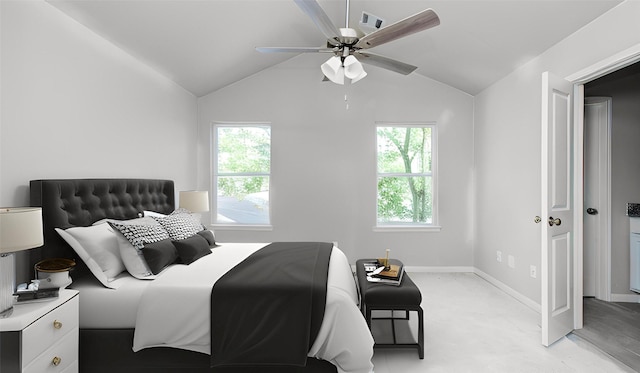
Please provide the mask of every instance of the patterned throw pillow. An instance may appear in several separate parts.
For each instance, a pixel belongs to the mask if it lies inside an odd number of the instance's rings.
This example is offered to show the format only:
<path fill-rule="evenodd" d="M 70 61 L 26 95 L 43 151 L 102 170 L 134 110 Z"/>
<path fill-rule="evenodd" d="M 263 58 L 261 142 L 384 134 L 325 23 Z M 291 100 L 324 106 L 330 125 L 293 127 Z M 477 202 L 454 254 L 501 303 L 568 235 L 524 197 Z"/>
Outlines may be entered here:
<path fill-rule="evenodd" d="M 172 240 L 180 240 L 188 238 L 205 229 L 204 228 L 198 217 L 183 209 L 180 209 L 173 212 L 169 215 L 165 217 L 153 217 L 168 233 Z"/>
<path fill-rule="evenodd" d="M 109 222 L 114 228 L 119 230 L 123 235 L 137 250 L 141 250 L 147 244 L 171 238 L 168 233 L 161 225 L 146 225 L 124 224 L 113 222 Z"/>

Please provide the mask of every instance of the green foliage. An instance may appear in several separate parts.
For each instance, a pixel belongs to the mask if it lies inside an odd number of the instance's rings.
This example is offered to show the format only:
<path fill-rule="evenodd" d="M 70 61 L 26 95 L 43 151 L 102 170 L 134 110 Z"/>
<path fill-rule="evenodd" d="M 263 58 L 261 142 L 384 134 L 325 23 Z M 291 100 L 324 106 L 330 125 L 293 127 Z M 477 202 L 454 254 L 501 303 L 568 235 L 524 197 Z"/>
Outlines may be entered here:
<path fill-rule="evenodd" d="M 388 223 L 412 222 L 417 223 L 430 223 L 432 219 L 432 197 L 431 174 L 432 159 L 431 144 L 431 127 L 378 127 L 378 221 Z"/>
<path fill-rule="evenodd" d="M 268 177 L 256 177 L 218 177 L 218 181 L 217 186 L 219 195 L 233 197 L 237 200 L 243 200 L 246 195 L 268 190 L 269 182 Z"/>
<path fill-rule="evenodd" d="M 218 194 L 233 197 L 241 201 L 246 195 L 263 191 L 268 191 L 269 186 L 270 158 L 270 128 L 265 126 L 231 126 L 227 127 L 219 126 L 217 130 L 217 144 L 218 156 L 217 160 Z"/>
<path fill-rule="evenodd" d="M 409 126 L 378 127 L 378 221 L 386 223 L 432 223 L 432 171 L 431 127 Z M 243 201 L 247 195 L 268 191 L 269 187 L 270 157 L 270 126 L 217 126 L 216 130 L 217 148 L 217 163 L 216 168 L 218 195 L 232 198 L 237 201 Z"/>

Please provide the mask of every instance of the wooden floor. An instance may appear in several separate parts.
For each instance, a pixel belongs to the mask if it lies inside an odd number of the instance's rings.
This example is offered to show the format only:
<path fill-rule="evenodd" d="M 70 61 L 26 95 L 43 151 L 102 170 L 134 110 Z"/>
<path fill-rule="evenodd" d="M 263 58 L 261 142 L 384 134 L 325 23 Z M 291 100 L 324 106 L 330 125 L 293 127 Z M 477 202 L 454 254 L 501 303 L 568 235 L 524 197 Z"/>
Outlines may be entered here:
<path fill-rule="evenodd" d="M 584 329 L 575 330 L 574 334 L 586 340 L 636 371 L 640 373 L 640 303 L 617 303 L 600 301 L 594 298 L 584 298 Z"/>

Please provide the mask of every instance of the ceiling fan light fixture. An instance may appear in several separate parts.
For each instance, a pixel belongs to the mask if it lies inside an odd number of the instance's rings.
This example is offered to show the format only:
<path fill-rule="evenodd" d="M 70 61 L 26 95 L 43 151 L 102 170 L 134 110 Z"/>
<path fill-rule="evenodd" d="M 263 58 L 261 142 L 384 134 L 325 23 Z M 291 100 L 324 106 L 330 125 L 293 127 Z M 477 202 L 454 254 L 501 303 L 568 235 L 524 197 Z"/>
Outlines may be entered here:
<path fill-rule="evenodd" d="M 344 84 L 344 68 L 341 60 L 339 56 L 334 56 L 330 58 L 320 66 L 323 73 L 328 79 L 337 84 Z"/>
<path fill-rule="evenodd" d="M 338 56 L 333 56 L 321 65 L 321 70 L 326 77 L 334 83 L 343 85 L 345 77 L 351 80 L 352 83 L 359 81 L 367 75 L 361 63 L 352 55 L 349 55 L 343 59 Z"/>
<path fill-rule="evenodd" d="M 367 74 L 363 69 L 362 73 L 354 78 L 352 78 L 351 82 L 352 84 L 357 82 L 368 75 Z"/>
<path fill-rule="evenodd" d="M 366 76 L 366 74 L 362 65 L 353 55 L 349 55 L 344 59 L 343 63 L 345 71 L 345 76 L 350 79 L 357 79 L 356 81 L 361 79 L 364 77 L 363 74 Z"/>

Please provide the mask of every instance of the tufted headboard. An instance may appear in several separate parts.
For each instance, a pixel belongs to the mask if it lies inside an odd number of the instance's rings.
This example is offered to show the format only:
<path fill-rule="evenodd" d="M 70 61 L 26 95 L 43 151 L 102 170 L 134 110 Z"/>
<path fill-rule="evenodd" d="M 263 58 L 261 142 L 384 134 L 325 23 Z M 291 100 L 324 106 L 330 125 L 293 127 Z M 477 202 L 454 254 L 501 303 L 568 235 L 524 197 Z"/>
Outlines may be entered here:
<path fill-rule="evenodd" d="M 87 268 L 69 245 L 55 232 L 55 227 L 64 229 L 79 226 L 89 226 L 96 221 L 106 218 L 121 219 L 129 219 L 137 217 L 145 210 L 169 214 L 175 209 L 175 199 L 174 182 L 170 180 L 144 179 L 49 179 L 47 180 L 30 180 L 30 206 L 42 207 L 44 238 L 44 246 L 30 251 L 30 263 L 32 268 L 36 262 L 45 258 L 59 257 L 76 259 L 77 271 L 84 272 Z"/>

